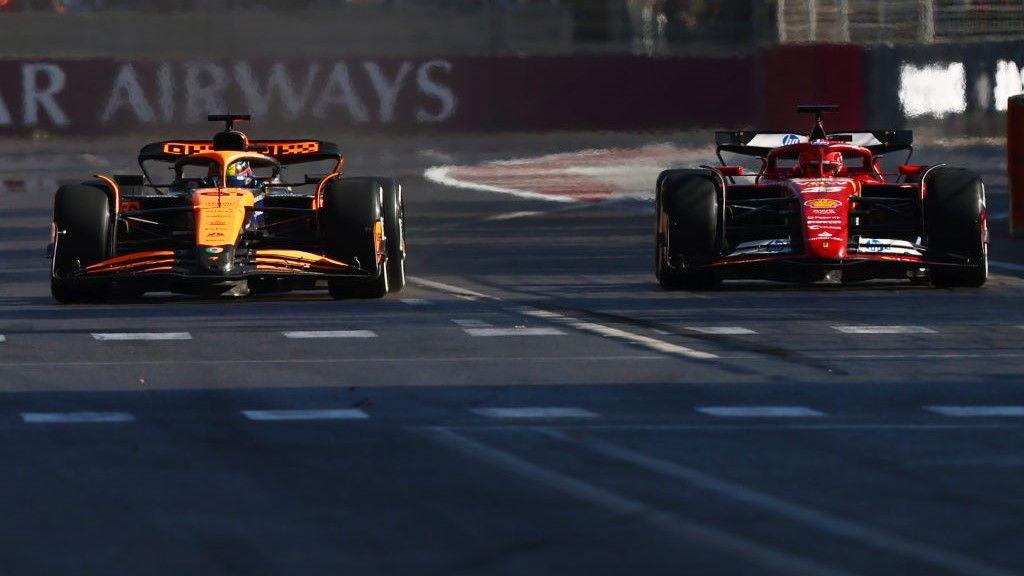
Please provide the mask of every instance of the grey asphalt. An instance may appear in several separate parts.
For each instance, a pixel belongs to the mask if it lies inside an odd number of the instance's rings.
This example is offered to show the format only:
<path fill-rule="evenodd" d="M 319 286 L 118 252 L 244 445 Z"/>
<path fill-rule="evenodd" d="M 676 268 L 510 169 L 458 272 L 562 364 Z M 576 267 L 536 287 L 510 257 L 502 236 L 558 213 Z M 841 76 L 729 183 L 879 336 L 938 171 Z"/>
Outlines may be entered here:
<path fill-rule="evenodd" d="M 60 307 L 49 299 L 44 258 L 52 191 L 32 178 L 70 178 L 131 165 L 132 141 L 90 143 L 90 155 L 78 154 L 75 142 L 40 142 L 0 157 L 0 176 L 31 179 L 27 191 L 7 181 L 0 195 L 0 510 L 0 573 L 9 574 L 691 574 L 1003 575 L 1024 573 L 1024 331 L 1022 242 L 1007 239 L 1004 221 L 993 222 L 993 259 L 1004 264 L 980 290 L 939 290 L 898 283 L 798 286 L 739 282 L 712 293 L 662 292 L 651 275 L 651 210 L 640 201 L 571 206 L 443 187 L 422 179 L 423 169 L 438 162 L 468 162 L 599 146 L 664 141 L 668 135 L 583 135 L 438 140 L 429 138 L 348 144 L 352 173 L 395 173 L 406 183 L 412 286 L 385 301 L 335 301 L 313 291 L 276 297 L 205 299 L 157 294 L 135 302 Z M 979 166 L 989 182 L 989 212 L 1006 211 L 1005 154 L 997 147 L 975 146 L 923 152 L 926 160 Z M 98 341 L 93 333 L 187 333 L 188 340 Z M 286 338 L 295 331 L 360 331 L 355 338 Z M 847 333 L 868 325 L 910 333 Z M 540 213 L 510 220 L 487 220 L 516 210 Z M 499 407 L 535 409 L 500 417 Z M 481 328 L 514 335 L 473 336 Z"/>

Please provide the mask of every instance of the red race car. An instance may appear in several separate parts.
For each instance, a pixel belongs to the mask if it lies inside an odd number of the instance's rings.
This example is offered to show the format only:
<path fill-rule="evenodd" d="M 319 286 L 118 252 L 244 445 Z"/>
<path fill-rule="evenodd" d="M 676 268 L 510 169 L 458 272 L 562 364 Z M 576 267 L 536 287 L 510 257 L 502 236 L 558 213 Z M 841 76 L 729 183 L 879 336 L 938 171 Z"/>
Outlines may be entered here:
<path fill-rule="evenodd" d="M 815 125 L 809 135 L 734 131 L 716 133 L 719 166 L 662 171 L 656 184 L 656 276 L 666 289 L 709 289 L 730 278 L 759 279 L 807 283 L 822 280 L 836 271 L 845 283 L 880 278 L 899 278 L 946 287 L 984 285 L 988 275 L 985 187 L 978 172 L 960 168 L 908 164 L 913 152 L 911 131 L 826 133 L 822 121 L 823 113 L 838 109 L 830 106 L 798 106 L 797 111 L 815 115 Z M 723 152 L 759 158 L 761 167 L 748 175 L 741 166 L 727 165 Z M 883 154 L 903 151 L 908 155 L 895 174 L 884 174 L 879 161 Z"/>

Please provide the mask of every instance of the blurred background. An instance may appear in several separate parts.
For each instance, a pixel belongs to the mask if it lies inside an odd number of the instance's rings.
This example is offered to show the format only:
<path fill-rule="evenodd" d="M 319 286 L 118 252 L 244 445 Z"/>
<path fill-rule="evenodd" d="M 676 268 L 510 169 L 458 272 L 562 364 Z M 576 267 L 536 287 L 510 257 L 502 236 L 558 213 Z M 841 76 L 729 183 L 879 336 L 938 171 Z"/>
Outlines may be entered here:
<path fill-rule="evenodd" d="M 199 124 L 206 112 L 244 109 L 275 128 L 327 126 L 334 130 L 417 131 L 677 130 L 727 126 L 791 127 L 800 120 L 790 111 L 796 102 L 825 101 L 841 104 L 841 127 L 910 127 L 939 136 L 950 131 L 988 138 L 1002 134 L 1006 96 L 1021 92 L 1024 61 L 1024 3 L 1016 0 L 117 0 L 0 0 L 0 37 L 5 39 L 6 57 L 0 63 L 0 132 L 87 133 L 147 130 Z"/>

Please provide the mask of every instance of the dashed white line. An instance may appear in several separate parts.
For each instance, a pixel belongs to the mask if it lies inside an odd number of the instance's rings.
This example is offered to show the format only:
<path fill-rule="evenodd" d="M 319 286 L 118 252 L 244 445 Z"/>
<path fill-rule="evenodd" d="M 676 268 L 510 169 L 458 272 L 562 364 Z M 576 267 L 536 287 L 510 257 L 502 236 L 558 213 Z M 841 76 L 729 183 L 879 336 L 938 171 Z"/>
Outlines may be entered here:
<path fill-rule="evenodd" d="M 132 422 L 136 419 L 132 414 L 124 412 L 75 412 L 59 413 L 25 412 L 20 415 L 24 423 L 35 424 L 85 423 L 115 423 Z"/>
<path fill-rule="evenodd" d="M 490 327 L 493 325 L 488 322 L 478 319 L 452 319 L 452 322 L 457 325 L 464 328 L 479 328 Z"/>
<path fill-rule="evenodd" d="M 823 565 L 815 561 L 738 536 L 714 527 L 683 519 L 673 513 L 664 511 L 582 480 L 547 468 L 444 428 L 430 428 L 431 437 L 450 448 L 558 491 L 568 496 L 604 509 L 618 516 L 645 523 L 674 537 L 700 543 L 709 548 L 783 574 L 802 574 L 820 576 L 838 576 L 850 573 Z"/>
<path fill-rule="evenodd" d="M 992 406 L 945 406 L 937 405 L 935 406 L 924 406 L 925 410 L 948 417 L 1024 417 L 1024 406 L 1006 405 L 1000 406 L 996 405 Z"/>
<path fill-rule="evenodd" d="M 243 410 L 242 412 L 248 419 L 256 421 L 298 421 L 321 420 L 364 420 L 369 418 L 368 414 L 358 409 L 296 409 L 294 410 Z"/>
<path fill-rule="evenodd" d="M 842 333 L 851 334 L 933 334 L 937 332 L 933 329 L 922 326 L 882 325 L 876 325 L 872 326 L 833 326 L 834 329 Z"/>
<path fill-rule="evenodd" d="M 591 411 L 577 407 L 489 407 L 471 409 L 475 413 L 490 418 L 529 419 L 568 418 L 595 418 L 599 415 Z"/>
<path fill-rule="evenodd" d="M 745 335 L 758 334 L 754 330 L 743 327 L 733 326 L 686 326 L 686 330 L 703 334 L 716 335 Z"/>
<path fill-rule="evenodd" d="M 519 336 L 557 336 L 564 335 L 564 332 L 556 328 L 544 327 L 531 328 L 527 327 L 499 328 L 465 328 L 464 331 L 471 336 L 478 337 L 496 337 Z"/>
<path fill-rule="evenodd" d="M 415 306 L 421 306 L 430 305 L 434 304 L 430 300 L 417 298 L 405 298 L 399 300 L 406 305 Z"/>
<path fill-rule="evenodd" d="M 189 332 L 160 332 L 158 333 L 92 333 L 92 337 L 98 341 L 160 341 L 183 340 L 190 340 L 191 336 Z"/>
<path fill-rule="evenodd" d="M 514 308 L 517 313 L 529 316 L 563 323 L 580 330 L 641 345 L 659 352 L 696 359 L 717 359 L 717 355 L 697 350 L 608 326 L 591 322 L 584 321 L 568 316 L 549 311 L 526 307 Z"/>
<path fill-rule="evenodd" d="M 823 412 L 802 406 L 705 406 L 696 408 L 697 411 L 708 415 L 720 417 L 781 418 L 821 417 L 827 415 Z"/>
<path fill-rule="evenodd" d="M 342 338 L 374 338 L 378 336 L 374 331 L 368 330 L 332 330 L 328 331 L 286 331 L 281 333 L 285 338 L 294 339 Z"/>
<path fill-rule="evenodd" d="M 765 510 L 794 522 L 801 523 L 821 532 L 855 541 L 859 543 L 958 573 L 973 576 L 1011 576 L 1012 572 L 1001 567 L 988 565 L 980 560 L 909 539 L 895 532 L 890 533 L 774 496 L 693 468 L 651 456 L 590 437 L 580 439 L 552 429 L 541 429 L 542 434 L 567 442 L 581 445 L 597 453 L 732 499 L 758 509 Z"/>

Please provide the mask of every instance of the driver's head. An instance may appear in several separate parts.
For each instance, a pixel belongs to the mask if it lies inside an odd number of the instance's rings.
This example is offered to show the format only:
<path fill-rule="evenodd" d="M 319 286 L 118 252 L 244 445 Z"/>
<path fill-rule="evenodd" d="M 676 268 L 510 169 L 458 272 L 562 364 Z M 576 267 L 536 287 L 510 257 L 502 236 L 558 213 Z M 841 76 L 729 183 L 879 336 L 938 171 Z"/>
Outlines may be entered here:
<path fill-rule="evenodd" d="M 826 176 L 836 176 L 843 167 L 843 158 L 840 152 L 822 152 L 818 150 L 808 150 L 800 154 L 799 163 L 800 171 L 806 177 L 813 177 L 821 175 Z"/>
<path fill-rule="evenodd" d="M 252 187 L 253 179 L 253 171 L 248 161 L 242 160 L 231 163 L 227 166 L 226 173 L 226 186 L 229 187 L 243 188 Z"/>

